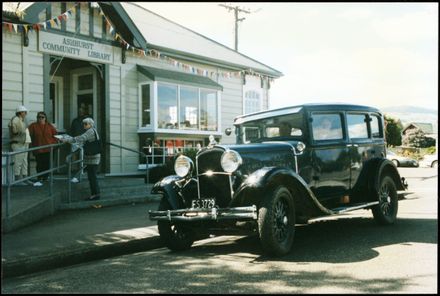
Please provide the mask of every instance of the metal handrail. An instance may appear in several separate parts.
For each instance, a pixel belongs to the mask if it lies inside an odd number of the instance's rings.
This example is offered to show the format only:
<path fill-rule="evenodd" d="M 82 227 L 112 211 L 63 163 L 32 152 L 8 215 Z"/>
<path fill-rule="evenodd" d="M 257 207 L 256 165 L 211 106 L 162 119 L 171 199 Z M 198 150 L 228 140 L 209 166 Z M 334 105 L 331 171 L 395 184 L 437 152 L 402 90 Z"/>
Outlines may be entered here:
<path fill-rule="evenodd" d="M 107 142 L 104 144 L 112 146 L 125 150 L 136 153 L 144 157 L 145 157 L 146 161 L 146 167 L 147 165 L 146 172 L 146 179 L 148 184 L 149 182 L 149 177 L 148 160 L 148 155 L 140 151 L 135 150 L 130 148 L 115 144 L 110 142 Z"/>
<path fill-rule="evenodd" d="M 62 143 L 55 143 L 57 144 L 52 144 L 27 148 L 21 151 L 16 151 L 8 152 L 2 151 L 2 158 L 5 157 L 6 159 L 6 181 L 7 191 L 5 203 L 6 203 L 5 211 L 5 215 L 7 222 L 10 215 L 11 193 L 11 186 L 41 175 L 45 174 L 50 173 L 50 180 L 49 193 L 51 197 L 53 194 L 53 172 L 67 166 L 67 164 L 59 165 L 54 168 L 53 161 L 53 149 L 58 148 L 66 144 Z M 12 157 L 21 153 L 26 153 L 37 150 L 43 149 L 50 148 L 50 162 L 49 169 L 42 172 L 30 175 L 19 180 L 11 181 L 11 172 L 13 164 L 11 161 Z"/>

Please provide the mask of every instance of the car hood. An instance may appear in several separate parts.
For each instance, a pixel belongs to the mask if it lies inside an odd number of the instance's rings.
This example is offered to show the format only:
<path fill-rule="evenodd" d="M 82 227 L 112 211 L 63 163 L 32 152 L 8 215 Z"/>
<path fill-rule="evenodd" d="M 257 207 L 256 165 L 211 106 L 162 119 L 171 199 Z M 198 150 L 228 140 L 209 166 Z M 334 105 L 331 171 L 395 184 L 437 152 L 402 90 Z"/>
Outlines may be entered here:
<path fill-rule="evenodd" d="M 240 168 L 241 173 L 248 174 L 264 167 L 280 167 L 295 168 L 295 155 L 294 153 L 297 142 L 293 141 L 288 142 L 266 142 L 254 144 L 232 145 L 220 145 L 225 149 L 233 150 L 239 153 L 242 158 L 243 162 Z"/>

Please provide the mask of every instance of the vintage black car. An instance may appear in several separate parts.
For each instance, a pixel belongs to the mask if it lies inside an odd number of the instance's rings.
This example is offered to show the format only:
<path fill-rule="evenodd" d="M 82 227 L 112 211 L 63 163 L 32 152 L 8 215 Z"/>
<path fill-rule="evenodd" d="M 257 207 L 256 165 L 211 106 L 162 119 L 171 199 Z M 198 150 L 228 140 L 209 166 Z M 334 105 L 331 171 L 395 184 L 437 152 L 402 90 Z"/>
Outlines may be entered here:
<path fill-rule="evenodd" d="M 233 230 L 245 229 L 258 233 L 264 253 L 272 255 L 283 255 L 290 251 L 294 236 L 295 224 L 304 223 L 314 218 L 338 214 L 357 209 L 371 209 L 375 220 L 381 224 L 392 224 L 396 219 L 398 208 L 398 191 L 406 189 L 407 185 L 392 162 L 386 158 L 383 117 L 378 109 L 365 106 L 341 104 L 307 104 L 245 115 L 235 118 L 236 145 L 218 145 L 211 137 L 211 144 L 197 153 L 195 165 L 189 157 L 182 155 L 175 160 L 175 175 L 169 176 L 154 185 L 152 192 L 164 194 L 158 210 L 149 212 L 150 220 L 158 220 L 158 230 L 167 247 L 173 250 L 182 250 L 190 247 L 195 240 L 207 234 L 229 233 Z"/>

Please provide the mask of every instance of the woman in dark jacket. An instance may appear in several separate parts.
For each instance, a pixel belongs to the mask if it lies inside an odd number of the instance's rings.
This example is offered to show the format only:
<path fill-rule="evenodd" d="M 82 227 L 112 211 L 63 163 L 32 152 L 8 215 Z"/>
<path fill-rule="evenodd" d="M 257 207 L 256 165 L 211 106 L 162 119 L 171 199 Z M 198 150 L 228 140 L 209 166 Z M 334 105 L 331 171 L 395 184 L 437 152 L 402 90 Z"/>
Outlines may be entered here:
<path fill-rule="evenodd" d="M 100 199 L 100 190 L 97 178 L 97 170 L 100 163 L 101 156 L 100 139 L 98 134 L 95 128 L 94 122 L 92 118 L 86 118 L 82 120 L 84 128 L 87 130 L 82 134 L 75 137 L 67 138 L 60 140 L 63 142 L 83 144 L 84 146 L 84 165 L 86 165 L 86 169 L 90 186 L 91 192 L 91 196 L 85 200 L 96 200 Z"/>

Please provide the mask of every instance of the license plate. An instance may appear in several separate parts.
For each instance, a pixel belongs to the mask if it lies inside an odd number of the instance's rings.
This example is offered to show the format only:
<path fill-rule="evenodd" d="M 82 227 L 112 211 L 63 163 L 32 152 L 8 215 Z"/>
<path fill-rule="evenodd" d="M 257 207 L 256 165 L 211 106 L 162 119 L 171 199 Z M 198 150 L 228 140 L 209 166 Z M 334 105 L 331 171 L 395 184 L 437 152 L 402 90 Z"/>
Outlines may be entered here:
<path fill-rule="evenodd" d="M 198 199 L 192 200 L 192 208 L 205 208 L 210 209 L 214 207 L 215 207 L 215 199 L 211 198 L 212 199 Z"/>

